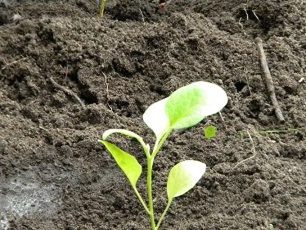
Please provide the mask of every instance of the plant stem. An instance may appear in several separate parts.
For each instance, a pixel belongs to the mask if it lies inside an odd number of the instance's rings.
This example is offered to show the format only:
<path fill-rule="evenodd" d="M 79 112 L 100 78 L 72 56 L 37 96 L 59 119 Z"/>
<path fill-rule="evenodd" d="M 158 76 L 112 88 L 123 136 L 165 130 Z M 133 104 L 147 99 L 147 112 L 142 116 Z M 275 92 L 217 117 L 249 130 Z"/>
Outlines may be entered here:
<path fill-rule="evenodd" d="M 137 196 L 140 202 L 144 208 L 146 212 L 150 215 L 150 212 L 142 197 L 138 191 L 136 187 L 133 186 L 133 189 Z"/>
<path fill-rule="evenodd" d="M 155 157 L 159 151 L 160 149 L 163 145 L 166 140 L 172 131 L 172 129 L 171 129 L 167 131 L 163 136 L 159 142 L 155 143 L 155 145 L 153 149 L 152 157 L 155 158 Z"/>
<path fill-rule="evenodd" d="M 149 211 L 150 221 L 152 229 L 153 230 L 155 230 L 155 226 L 156 226 L 155 222 L 154 211 L 153 200 L 152 183 L 152 173 L 154 157 L 152 156 L 150 156 L 147 160 L 147 168 L 148 166 L 147 173 L 147 189 L 148 195 Z"/>
<path fill-rule="evenodd" d="M 166 207 L 159 220 L 156 226 L 155 230 L 158 230 L 167 212 L 172 202 L 172 200 L 168 200 L 167 206 Z"/>
<path fill-rule="evenodd" d="M 100 3 L 100 17 L 103 17 L 104 15 L 105 4 L 106 0 L 101 0 Z"/>
<path fill-rule="evenodd" d="M 152 230 L 155 230 L 156 228 L 155 218 L 154 211 L 153 197 L 152 180 L 152 176 L 154 159 L 157 154 L 171 132 L 173 130 L 168 130 L 164 135 L 160 141 L 155 143 L 155 145 L 152 154 L 149 156 L 147 156 L 147 185 L 148 199 L 149 213 Z"/>

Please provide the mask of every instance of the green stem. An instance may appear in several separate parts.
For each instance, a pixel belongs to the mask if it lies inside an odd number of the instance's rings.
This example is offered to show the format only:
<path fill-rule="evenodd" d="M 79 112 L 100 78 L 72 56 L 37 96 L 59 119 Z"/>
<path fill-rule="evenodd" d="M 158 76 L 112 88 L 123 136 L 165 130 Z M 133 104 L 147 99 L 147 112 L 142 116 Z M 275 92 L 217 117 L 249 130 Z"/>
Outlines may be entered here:
<path fill-rule="evenodd" d="M 150 221 L 152 229 L 153 230 L 155 230 L 155 226 L 156 226 L 155 222 L 154 211 L 153 200 L 152 183 L 152 173 L 154 157 L 150 156 L 147 160 L 147 165 L 148 169 L 147 174 L 147 187 L 148 195 L 149 211 Z"/>
<path fill-rule="evenodd" d="M 148 166 L 147 173 L 147 183 L 148 199 L 149 213 L 152 230 L 155 230 L 156 228 L 155 218 L 154 213 L 153 194 L 152 183 L 152 176 L 154 159 L 160 149 L 163 145 L 167 138 L 170 134 L 172 130 L 168 130 L 164 135 L 160 141 L 155 143 L 153 151 L 151 155 L 149 156 L 147 156 L 147 168 Z"/>
<path fill-rule="evenodd" d="M 101 0 L 100 3 L 100 17 L 103 17 L 104 15 L 105 4 L 106 0 Z"/>
<path fill-rule="evenodd" d="M 142 197 L 138 191 L 137 188 L 133 186 L 133 189 L 142 205 L 147 213 L 150 215 L 150 212 Z"/>
<path fill-rule="evenodd" d="M 159 220 L 157 224 L 155 229 L 153 230 L 158 230 L 163 220 L 164 219 L 167 212 L 172 202 L 172 200 L 169 200 L 166 207 Z"/>
<path fill-rule="evenodd" d="M 155 158 L 155 157 L 159 151 L 160 149 L 163 145 L 166 140 L 172 131 L 171 129 L 167 131 L 163 136 L 160 141 L 155 143 L 153 150 L 152 157 Z"/>

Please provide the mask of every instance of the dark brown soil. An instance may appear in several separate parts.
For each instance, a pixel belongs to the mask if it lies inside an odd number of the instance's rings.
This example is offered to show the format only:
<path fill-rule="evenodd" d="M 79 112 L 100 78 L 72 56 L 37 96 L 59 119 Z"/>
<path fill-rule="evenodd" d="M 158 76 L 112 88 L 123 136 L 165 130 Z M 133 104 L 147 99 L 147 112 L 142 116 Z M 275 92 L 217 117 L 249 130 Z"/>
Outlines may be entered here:
<path fill-rule="evenodd" d="M 202 80 L 217 83 L 225 89 L 229 97 L 229 103 L 222 112 L 223 120 L 218 114 L 208 118 L 207 123 L 218 127 L 217 137 L 209 142 L 203 135 L 204 123 L 180 133 L 174 133 L 156 159 L 154 179 L 155 209 L 159 216 L 165 206 L 165 189 L 167 172 L 175 164 L 184 159 L 194 159 L 207 163 L 208 170 L 196 187 L 184 196 L 175 200 L 161 229 L 306 229 L 306 82 L 306 3 L 301 0 L 272 0 L 268 1 L 244 0 L 194 0 L 190 1 L 174 0 L 164 9 L 158 11 L 154 2 L 124 0 L 107 2 L 106 17 L 99 18 L 94 1 L 0 1 L 0 207 L 0 229 L 55 229 L 150 230 L 149 222 L 122 172 L 118 169 L 110 155 L 97 141 L 105 130 L 111 128 L 126 128 L 138 133 L 152 145 L 154 136 L 142 120 L 142 114 L 150 104 L 167 96 L 176 89 L 194 81 Z M 264 47 L 276 90 L 276 95 L 286 121 L 282 124 L 277 120 L 263 80 L 254 38 L 258 36 L 263 39 Z M 145 158 L 136 142 L 122 138 L 113 140 L 134 153 L 141 163 L 145 163 Z M 54 82 L 75 93 L 83 101 L 84 107 L 72 95 L 57 87 Z M 139 183 L 141 193 L 145 195 L 145 180 Z"/>

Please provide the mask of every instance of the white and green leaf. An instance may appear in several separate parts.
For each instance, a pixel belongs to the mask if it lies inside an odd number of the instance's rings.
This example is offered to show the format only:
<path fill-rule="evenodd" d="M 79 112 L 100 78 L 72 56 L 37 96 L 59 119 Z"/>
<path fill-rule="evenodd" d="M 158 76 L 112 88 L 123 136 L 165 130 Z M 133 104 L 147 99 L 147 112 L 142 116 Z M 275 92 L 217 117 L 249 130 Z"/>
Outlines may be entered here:
<path fill-rule="evenodd" d="M 225 91 L 219 86 L 213 83 L 199 81 L 180 88 L 172 93 L 170 96 L 157 102 L 152 104 L 145 112 L 143 116 L 144 121 L 147 125 L 155 134 L 158 141 L 162 138 L 164 134 L 174 129 L 181 129 L 190 127 L 198 123 L 206 117 L 220 111 L 227 103 L 228 99 Z"/>
<path fill-rule="evenodd" d="M 228 100 L 225 91 L 219 86 L 215 84 L 202 81 L 198 81 L 200 82 L 195 82 L 181 88 L 172 93 L 167 99 L 165 107 L 169 122 L 171 128 L 176 129 L 188 128 L 198 123 L 206 117 L 210 115 L 214 114 L 218 112 L 226 105 Z"/>
<path fill-rule="evenodd" d="M 161 100 L 156 102 L 149 106 L 143 115 L 143 119 L 146 124 L 154 133 L 156 137 L 157 141 L 159 141 L 163 136 L 170 128 L 169 121 L 166 112 L 165 107 L 166 101 L 167 103 L 167 98 Z"/>
<path fill-rule="evenodd" d="M 206 165 L 203 163 L 198 161 L 192 160 L 186 160 L 175 165 L 170 171 L 168 176 L 167 187 L 167 192 L 169 202 L 170 200 L 171 202 L 173 198 L 180 196 L 184 194 L 194 187 L 196 184 L 201 178 L 205 172 L 206 170 Z"/>

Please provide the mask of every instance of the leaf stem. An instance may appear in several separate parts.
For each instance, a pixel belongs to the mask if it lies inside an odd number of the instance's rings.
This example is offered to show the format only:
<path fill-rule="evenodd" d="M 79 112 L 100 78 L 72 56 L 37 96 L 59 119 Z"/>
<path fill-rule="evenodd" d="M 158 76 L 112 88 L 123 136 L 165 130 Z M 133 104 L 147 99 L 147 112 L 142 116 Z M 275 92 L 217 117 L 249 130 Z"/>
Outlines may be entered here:
<path fill-rule="evenodd" d="M 101 0 L 100 3 L 100 17 L 103 17 L 104 15 L 105 4 L 106 0 Z"/>
<path fill-rule="evenodd" d="M 172 202 L 172 200 L 168 200 L 167 206 L 166 207 L 159 220 L 157 224 L 155 229 L 153 230 L 158 230 L 163 220 L 164 219 L 167 212 Z"/>
<path fill-rule="evenodd" d="M 163 136 L 160 141 L 155 143 L 152 154 L 153 160 L 157 154 L 162 146 L 163 146 L 164 143 L 172 131 L 172 129 L 169 129 Z"/>
<path fill-rule="evenodd" d="M 134 191 L 136 194 L 140 202 L 144 208 L 146 212 L 150 215 L 150 212 L 147 206 L 142 197 L 138 191 L 136 187 L 132 186 Z"/>
<path fill-rule="evenodd" d="M 154 211 L 153 200 L 152 183 L 152 173 L 154 157 L 152 156 L 150 156 L 147 160 L 147 168 L 148 166 L 147 173 L 147 186 L 149 209 L 150 222 L 151 224 L 152 230 L 155 230 L 155 225 L 156 227 L 155 220 Z"/>

